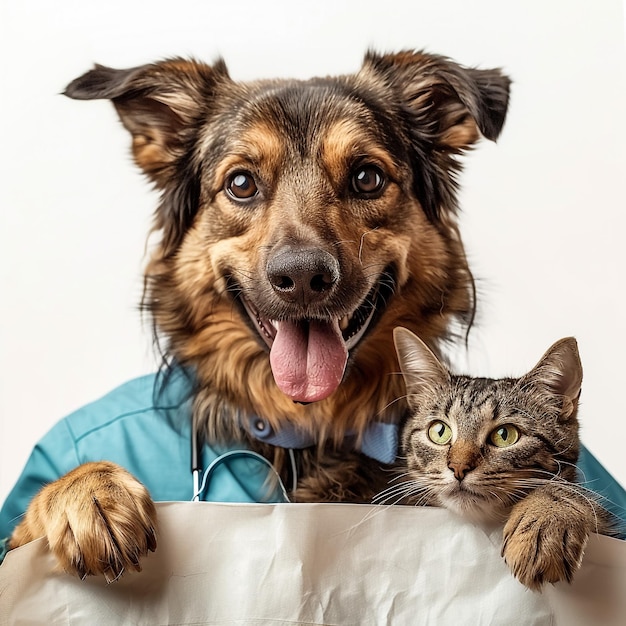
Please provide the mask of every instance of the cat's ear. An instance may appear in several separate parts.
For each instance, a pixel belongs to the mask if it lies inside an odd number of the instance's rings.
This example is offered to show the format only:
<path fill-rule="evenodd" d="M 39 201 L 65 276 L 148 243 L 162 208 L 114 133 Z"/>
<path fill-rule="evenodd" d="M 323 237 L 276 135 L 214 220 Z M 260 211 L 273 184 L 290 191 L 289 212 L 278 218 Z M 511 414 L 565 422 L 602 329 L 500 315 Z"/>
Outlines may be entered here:
<path fill-rule="evenodd" d="M 439 388 L 448 384 L 450 380 L 450 374 L 424 342 L 408 329 L 401 327 L 396 327 L 393 332 L 394 341 L 400 366 L 405 382 L 409 398 L 414 395 L 422 393 L 426 390 L 431 390 Z"/>
<path fill-rule="evenodd" d="M 581 390 L 583 371 L 576 340 L 571 336 L 558 341 L 551 346 L 532 370 L 522 380 L 529 380 L 547 387 L 550 391 L 563 398 L 560 419 L 567 420 L 576 410 Z"/>

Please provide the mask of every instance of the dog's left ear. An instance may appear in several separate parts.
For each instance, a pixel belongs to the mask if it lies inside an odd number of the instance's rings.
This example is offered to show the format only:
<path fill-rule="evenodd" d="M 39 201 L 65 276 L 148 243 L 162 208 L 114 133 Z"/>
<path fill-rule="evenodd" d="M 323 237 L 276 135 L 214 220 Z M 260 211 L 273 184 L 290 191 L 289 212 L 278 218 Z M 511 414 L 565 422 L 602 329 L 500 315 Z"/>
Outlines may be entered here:
<path fill-rule="evenodd" d="M 359 75 L 364 81 L 380 85 L 389 92 L 386 98 L 391 98 L 398 124 L 404 128 L 407 135 L 414 176 L 414 190 L 427 217 L 434 222 L 440 222 L 442 216 L 457 209 L 457 183 L 454 175 L 462 168 L 456 156 L 476 142 L 481 135 L 494 141 L 502 131 L 508 106 L 510 79 L 499 70 L 482 70 L 465 68 L 443 57 L 419 52 L 404 51 L 397 54 L 379 55 L 371 52 L 366 55 L 363 67 Z"/>
<path fill-rule="evenodd" d="M 370 69 L 383 76 L 386 82 L 399 94 L 403 105 L 412 116 L 412 120 L 424 140 L 429 141 L 437 148 L 458 151 L 467 148 L 477 140 L 481 134 L 488 139 L 495 140 L 499 135 L 504 124 L 509 100 L 510 79 L 497 69 L 485 70 L 466 68 L 446 58 L 421 52 L 404 51 L 396 54 L 378 55 L 370 51 L 365 58 L 364 69 Z"/>

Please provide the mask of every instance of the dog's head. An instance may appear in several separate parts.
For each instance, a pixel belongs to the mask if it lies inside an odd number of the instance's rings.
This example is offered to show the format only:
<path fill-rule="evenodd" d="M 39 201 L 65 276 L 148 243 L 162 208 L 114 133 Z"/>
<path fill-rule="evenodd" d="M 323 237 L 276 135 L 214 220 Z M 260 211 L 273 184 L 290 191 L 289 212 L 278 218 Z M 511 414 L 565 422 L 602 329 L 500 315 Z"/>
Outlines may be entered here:
<path fill-rule="evenodd" d="M 307 80 L 272 80 L 244 83 L 232 81 L 222 60 L 211 66 L 178 58 L 123 71 L 99 66 L 70 84 L 65 94 L 78 99 L 110 98 L 132 137 L 135 160 L 162 193 L 155 224 L 162 237 L 148 264 L 146 300 L 169 352 L 182 363 L 194 365 L 201 379 L 240 406 L 259 410 L 259 396 L 272 398 L 267 406 L 289 412 L 286 401 L 313 402 L 331 399 L 333 413 L 353 395 L 364 403 L 371 419 L 373 397 L 379 411 L 400 388 L 395 358 L 391 329 L 400 324 L 411 329 L 432 346 L 445 336 L 453 317 L 470 318 L 473 308 L 472 281 L 455 223 L 457 156 L 483 136 L 494 141 L 504 124 L 510 81 L 497 70 L 467 69 L 434 54 L 404 52 L 386 55 L 368 54 L 360 71 L 352 75 Z"/>

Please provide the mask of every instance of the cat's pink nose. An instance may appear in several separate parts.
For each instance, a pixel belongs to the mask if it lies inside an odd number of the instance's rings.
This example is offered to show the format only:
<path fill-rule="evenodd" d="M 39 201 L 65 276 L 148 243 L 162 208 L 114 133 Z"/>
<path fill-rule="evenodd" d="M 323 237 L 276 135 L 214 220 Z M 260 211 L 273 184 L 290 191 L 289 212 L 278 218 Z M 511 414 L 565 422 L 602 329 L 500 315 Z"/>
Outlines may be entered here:
<path fill-rule="evenodd" d="M 463 480 L 466 474 L 474 468 L 468 462 L 458 461 L 450 461 L 448 464 L 449 469 L 453 471 L 455 477 L 459 482 Z"/>

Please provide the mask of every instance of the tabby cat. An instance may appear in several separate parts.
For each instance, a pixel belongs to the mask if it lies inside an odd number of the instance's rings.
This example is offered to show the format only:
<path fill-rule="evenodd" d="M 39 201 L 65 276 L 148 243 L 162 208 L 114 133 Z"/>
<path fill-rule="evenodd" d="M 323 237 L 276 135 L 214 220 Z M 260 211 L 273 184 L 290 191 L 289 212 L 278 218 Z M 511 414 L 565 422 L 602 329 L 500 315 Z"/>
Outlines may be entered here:
<path fill-rule="evenodd" d="M 555 342 L 531 371 L 520 378 L 475 378 L 451 374 L 420 339 L 405 328 L 395 328 L 394 338 L 406 386 L 411 413 L 402 431 L 402 459 L 406 460 L 405 472 L 376 501 L 442 506 L 472 521 L 504 522 L 502 554 L 515 576 L 530 589 L 540 589 L 544 583 L 570 579 L 578 568 L 590 533 L 613 534 L 612 519 L 587 490 L 576 484 L 576 466 L 579 450 L 577 411 L 582 379 L 582 368 L 575 339 L 570 337 Z"/>

